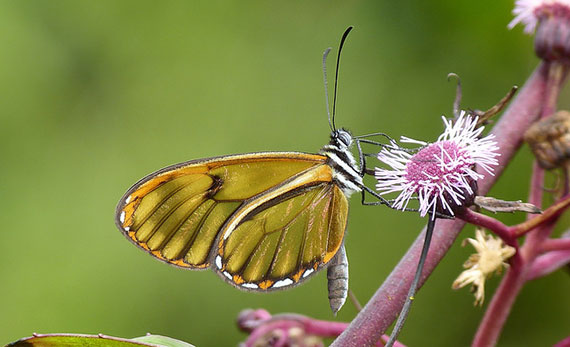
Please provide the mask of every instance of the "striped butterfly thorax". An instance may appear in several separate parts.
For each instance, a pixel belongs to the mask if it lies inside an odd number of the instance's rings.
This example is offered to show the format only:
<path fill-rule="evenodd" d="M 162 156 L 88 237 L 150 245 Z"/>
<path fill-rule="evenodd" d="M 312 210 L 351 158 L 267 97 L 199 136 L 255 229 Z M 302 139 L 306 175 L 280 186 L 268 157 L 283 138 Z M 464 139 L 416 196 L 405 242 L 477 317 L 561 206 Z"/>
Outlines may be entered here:
<path fill-rule="evenodd" d="M 225 156 L 191 161 L 167 167 L 145 177 L 129 189 L 119 202 L 116 212 L 116 225 L 130 241 L 159 260 L 186 269 L 212 269 L 228 282 L 241 289 L 257 291 L 269 291 L 293 286 L 303 281 L 325 267 L 341 249 L 347 224 L 348 198 L 353 192 L 361 191 L 362 176 L 350 150 L 353 139 L 348 131 L 341 129 L 332 131 L 330 143 L 324 146 L 318 155 L 295 152 L 265 152 Z"/>

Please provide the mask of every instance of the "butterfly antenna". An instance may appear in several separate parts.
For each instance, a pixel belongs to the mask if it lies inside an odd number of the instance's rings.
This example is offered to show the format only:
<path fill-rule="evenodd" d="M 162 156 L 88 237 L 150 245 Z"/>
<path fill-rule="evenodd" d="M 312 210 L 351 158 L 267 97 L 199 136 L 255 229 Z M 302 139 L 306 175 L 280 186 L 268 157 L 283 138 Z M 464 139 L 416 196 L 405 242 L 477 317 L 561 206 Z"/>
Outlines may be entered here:
<path fill-rule="evenodd" d="M 337 59 L 336 65 L 335 78 L 334 89 L 333 100 L 332 123 L 333 126 L 336 130 L 335 121 L 336 106 L 337 94 L 337 89 L 339 74 L 340 57 L 346 39 L 348 35 L 354 27 L 353 26 L 349 26 L 344 32 L 340 42 Z"/>
<path fill-rule="evenodd" d="M 324 83 L 326 102 L 326 109 L 328 117 L 329 125 L 331 129 L 331 132 L 335 130 L 335 129 L 331 120 L 331 116 L 329 103 L 328 84 L 326 69 L 326 60 L 331 50 L 330 46 L 329 48 L 328 48 L 324 51 L 323 56 L 322 64 Z"/>
<path fill-rule="evenodd" d="M 397 320 L 390 337 L 385 347 L 392 347 L 402 328 L 410 310 L 412 302 L 415 298 L 415 296 L 422 272 L 429 248 L 435 224 L 436 217 L 428 214 L 428 223 L 426 231 L 424 243 L 414 278 L 409 290 L 406 300 Z"/>
<path fill-rule="evenodd" d="M 460 108 L 460 104 L 462 96 L 462 90 L 461 81 L 458 75 L 454 73 L 448 73 L 447 78 L 448 82 L 451 78 L 455 78 L 457 81 L 456 92 L 456 96 L 453 103 L 453 114 L 455 119 L 459 118 Z"/>

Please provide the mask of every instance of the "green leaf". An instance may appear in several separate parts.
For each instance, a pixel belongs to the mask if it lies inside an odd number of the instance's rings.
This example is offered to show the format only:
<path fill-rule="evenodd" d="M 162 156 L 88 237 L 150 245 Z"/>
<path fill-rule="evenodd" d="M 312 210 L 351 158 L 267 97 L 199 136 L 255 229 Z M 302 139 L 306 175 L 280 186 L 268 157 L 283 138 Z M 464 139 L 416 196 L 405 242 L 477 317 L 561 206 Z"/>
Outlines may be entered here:
<path fill-rule="evenodd" d="M 135 341 L 142 342 L 150 344 L 154 344 L 167 347 L 194 347 L 194 345 L 175 339 L 170 337 L 158 335 L 146 335 L 146 336 L 134 338 L 131 340 Z"/>
<path fill-rule="evenodd" d="M 66 347 L 84 346 L 91 347 L 97 347 L 101 346 L 110 347 L 132 347 L 136 346 L 165 347 L 194 347 L 193 345 L 168 337 L 157 335 L 149 335 L 132 339 L 127 339 L 110 336 L 102 335 L 62 334 L 34 334 L 34 336 L 21 339 L 17 341 L 7 345 L 7 347 L 55 347 L 59 346 Z"/>

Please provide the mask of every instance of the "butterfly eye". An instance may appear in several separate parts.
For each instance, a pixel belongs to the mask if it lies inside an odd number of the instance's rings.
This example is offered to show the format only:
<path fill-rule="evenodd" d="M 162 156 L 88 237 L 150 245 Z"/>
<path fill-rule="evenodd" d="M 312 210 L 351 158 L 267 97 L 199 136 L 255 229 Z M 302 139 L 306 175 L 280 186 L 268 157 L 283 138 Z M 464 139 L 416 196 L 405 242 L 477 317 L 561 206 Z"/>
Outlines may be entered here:
<path fill-rule="evenodd" d="M 348 132 L 344 131 L 340 131 L 338 136 L 341 142 L 347 147 L 349 147 L 352 143 L 352 138 L 350 134 Z"/>

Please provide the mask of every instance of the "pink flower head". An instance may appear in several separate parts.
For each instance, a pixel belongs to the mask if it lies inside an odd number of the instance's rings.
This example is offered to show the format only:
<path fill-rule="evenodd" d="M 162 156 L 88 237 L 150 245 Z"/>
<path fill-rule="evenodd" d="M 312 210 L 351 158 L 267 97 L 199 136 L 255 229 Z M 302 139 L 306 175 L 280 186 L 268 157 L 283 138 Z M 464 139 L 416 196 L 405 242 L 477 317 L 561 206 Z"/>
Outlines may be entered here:
<path fill-rule="evenodd" d="M 508 25 L 509 29 L 511 29 L 519 23 L 522 23 L 525 27 L 524 31 L 529 34 L 534 31 L 538 23 L 543 17 L 557 14 L 562 15 L 570 13 L 570 0 L 517 0 L 515 3 L 515 7 L 512 12 L 515 17 Z"/>
<path fill-rule="evenodd" d="M 407 152 L 401 148 L 391 147 L 384 148 L 378 155 L 378 159 L 390 167 L 389 169 L 375 168 L 375 176 L 378 181 L 376 188 L 383 195 L 395 192 L 400 193 L 394 201 L 394 207 L 402 210 L 406 208 L 411 198 L 416 195 L 419 201 L 419 211 L 421 216 L 425 216 L 429 212 L 439 212 L 451 215 L 459 208 L 471 205 L 476 193 L 476 181 L 485 176 L 474 170 L 476 164 L 489 174 L 493 174 L 493 166 L 497 165 L 498 148 L 492 134 L 479 139 L 484 127 L 476 128 L 478 117 L 474 118 L 462 111 L 458 119 L 454 123 L 442 117 L 445 125 L 445 130 L 435 143 L 430 144 L 405 138 L 401 141 L 423 144 L 422 148 L 414 154 Z"/>

